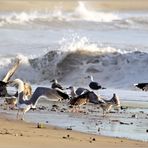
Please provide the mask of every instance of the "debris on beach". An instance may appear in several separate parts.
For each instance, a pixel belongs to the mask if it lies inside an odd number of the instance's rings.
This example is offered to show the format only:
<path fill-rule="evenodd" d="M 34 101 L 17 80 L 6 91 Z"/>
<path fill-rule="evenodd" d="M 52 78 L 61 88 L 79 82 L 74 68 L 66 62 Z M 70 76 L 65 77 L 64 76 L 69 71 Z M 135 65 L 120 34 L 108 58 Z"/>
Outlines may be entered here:
<path fill-rule="evenodd" d="M 67 127 L 66 130 L 72 130 L 72 127 Z"/>
<path fill-rule="evenodd" d="M 45 128 L 45 125 L 41 123 L 38 123 L 37 126 L 37 128 Z"/>

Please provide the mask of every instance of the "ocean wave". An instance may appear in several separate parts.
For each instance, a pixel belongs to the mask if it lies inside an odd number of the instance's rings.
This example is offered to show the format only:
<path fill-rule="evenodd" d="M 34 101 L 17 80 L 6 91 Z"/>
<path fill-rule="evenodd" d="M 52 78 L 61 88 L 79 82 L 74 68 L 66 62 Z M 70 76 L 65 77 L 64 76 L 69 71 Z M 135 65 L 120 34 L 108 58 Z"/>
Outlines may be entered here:
<path fill-rule="evenodd" d="M 85 37 L 79 38 L 81 37 L 77 36 L 67 40 L 64 38 L 59 41 L 59 46 L 55 49 L 51 49 L 46 51 L 46 53 L 39 56 L 25 56 L 21 54 L 17 54 L 17 58 L 21 59 L 21 65 L 17 71 L 14 75 L 12 79 L 16 78 L 20 78 L 24 80 L 24 81 L 28 81 L 32 83 L 39 84 L 47 83 L 49 86 L 49 81 L 54 78 L 56 78 L 66 84 L 88 86 L 89 81 L 84 78 L 89 75 L 93 75 L 96 81 L 100 82 L 102 84 L 107 87 L 120 88 L 124 88 L 131 87 L 132 89 L 132 84 L 139 82 L 148 82 L 148 66 L 147 68 L 148 62 L 148 53 L 143 52 L 134 50 L 134 49 L 129 51 L 121 49 L 114 47 L 102 45 L 98 43 L 92 43 Z M 12 56 L 8 56 L 4 55 L 6 56 L 1 56 L 0 65 L 0 72 L 1 70 L 0 76 L 2 80 L 2 78 L 13 64 L 16 57 Z"/>
<path fill-rule="evenodd" d="M 119 20 L 120 19 L 118 15 L 114 13 L 106 12 L 102 12 L 91 10 L 85 6 L 85 2 L 78 2 L 78 6 L 72 11 L 65 11 L 60 8 L 55 8 L 55 10 L 53 11 L 49 10 L 41 11 L 23 12 L 10 12 L 4 13 L 0 15 L 0 26 L 3 26 L 11 24 L 20 24 L 37 23 L 46 23 L 48 24 L 53 21 L 71 22 L 72 21 L 79 21 L 98 22 L 111 22 L 115 20 Z"/>
<path fill-rule="evenodd" d="M 136 51 L 128 53 L 112 52 L 91 52 L 79 49 L 74 51 L 64 51 L 54 50 L 49 52 L 43 56 L 37 58 L 31 59 L 22 55 L 19 56 L 22 61 L 21 65 L 17 71 L 14 75 L 12 79 L 16 78 L 20 78 L 26 81 L 37 84 L 46 84 L 50 85 L 49 81 L 54 78 L 56 78 L 65 84 L 79 86 L 85 86 L 87 87 L 90 80 L 84 78 L 89 75 L 93 75 L 96 81 L 100 82 L 104 86 L 111 88 L 134 88 L 132 84 L 139 82 L 148 82 L 148 70 L 147 66 L 148 62 L 148 54 L 143 52 Z M 4 60 L 1 60 L 0 67 L 1 72 L 0 76 L 3 77 L 12 65 L 14 63 L 15 57 L 12 57 Z M 102 50 L 100 47 L 100 51 Z"/>
<path fill-rule="evenodd" d="M 86 2 L 82 1 L 80 1 L 75 9 L 71 10 L 63 10 L 62 7 L 58 7 L 53 10 L 49 10 L 47 8 L 44 12 L 42 9 L 42 11 L 36 10 L 28 12 L 29 11 L 19 12 L 11 12 L 1 13 L 0 16 L 0 27 L 16 25 L 35 26 L 41 27 L 41 25 L 48 27 L 54 27 L 58 26 L 63 27 L 67 26 L 74 27 L 83 26 L 83 28 L 89 27 L 88 28 L 92 27 L 92 25 L 96 25 L 92 28 L 96 28 L 96 29 L 100 28 L 100 24 L 106 27 L 125 28 L 143 28 L 141 27 L 147 28 L 148 26 L 148 16 L 146 12 L 111 12 L 113 11 L 107 12 L 98 10 L 94 10 L 94 9 L 89 7 Z"/>

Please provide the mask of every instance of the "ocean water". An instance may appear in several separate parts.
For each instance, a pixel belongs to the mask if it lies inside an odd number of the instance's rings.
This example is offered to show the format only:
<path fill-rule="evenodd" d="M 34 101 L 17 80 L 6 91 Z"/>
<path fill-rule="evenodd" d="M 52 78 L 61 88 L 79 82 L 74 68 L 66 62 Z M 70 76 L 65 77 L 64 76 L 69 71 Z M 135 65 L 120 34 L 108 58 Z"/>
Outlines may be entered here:
<path fill-rule="evenodd" d="M 134 90 L 133 84 L 140 82 L 148 82 L 148 66 L 147 68 L 148 60 L 148 11 L 140 9 L 132 10 L 115 10 L 111 9 L 107 10 L 101 9 L 97 6 L 91 5 L 91 1 L 76 1 L 74 5 L 66 5 L 66 2 L 57 1 L 56 7 L 47 7 L 40 9 L 39 8 L 26 10 L 19 10 L 14 8 L 14 10 L 6 10 L 0 9 L 0 72 L 0 77 L 3 77 L 14 62 L 16 58 L 21 58 L 22 63 L 13 78 L 20 78 L 33 84 L 49 84 L 50 79 L 56 78 L 65 85 L 87 86 L 89 81 L 84 78 L 86 76 L 93 75 L 95 80 L 99 82 L 107 88 L 129 89 Z"/>

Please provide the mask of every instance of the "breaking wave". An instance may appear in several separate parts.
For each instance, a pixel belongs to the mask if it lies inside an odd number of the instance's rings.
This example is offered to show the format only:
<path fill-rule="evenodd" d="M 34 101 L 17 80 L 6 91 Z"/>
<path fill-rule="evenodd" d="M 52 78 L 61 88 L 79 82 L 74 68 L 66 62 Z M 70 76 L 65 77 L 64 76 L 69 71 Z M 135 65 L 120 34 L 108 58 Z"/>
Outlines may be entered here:
<path fill-rule="evenodd" d="M 106 12 L 101 12 L 93 10 L 88 10 L 90 9 L 86 7 L 84 2 L 78 2 L 78 6 L 72 11 L 65 11 L 60 8 L 55 8 L 55 10 L 54 11 L 48 10 L 42 11 L 24 12 L 10 12 L 4 13 L 0 15 L 0 26 L 8 25 L 13 24 L 26 24 L 33 23 L 37 24 L 44 23 L 50 24 L 53 21 L 60 21 L 64 22 L 77 21 L 103 22 L 112 22 L 112 21 L 120 19 L 118 15 L 114 13 Z"/>
<path fill-rule="evenodd" d="M 98 45 L 88 42 L 86 38 L 83 38 L 76 42 L 74 41 L 66 45 L 65 46 L 64 40 L 60 48 L 49 51 L 46 54 L 39 57 L 33 58 L 26 57 L 22 55 L 18 55 L 16 56 L 22 60 L 22 64 L 13 77 L 14 78 L 20 78 L 26 81 L 37 84 L 45 83 L 49 84 L 50 79 L 56 78 L 66 84 L 79 85 L 84 85 L 88 86 L 88 80 L 84 78 L 89 75 L 93 75 L 96 81 L 100 82 L 102 84 L 107 87 L 120 88 L 128 88 L 132 86 L 132 84 L 139 82 L 143 82 L 148 81 L 148 66 L 147 68 L 148 62 L 148 53 L 138 51 L 134 51 L 130 52 L 124 51 L 111 47 L 101 47 Z M 0 65 L 1 75 L 1 79 L 5 75 L 14 62 L 16 57 L 1 57 Z"/>
<path fill-rule="evenodd" d="M 39 10 L 27 12 L 28 11 L 20 12 L 4 12 L 0 14 L 0 27 L 20 25 L 25 25 L 33 26 L 33 25 L 41 27 L 41 25 L 48 27 L 51 26 L 55 27 L 59 24 L 62 28 L 62 24 L 64 26 L 70 25 L 69 26 L 73 27 L 74 26 L 78 26 L 81 24 L 84 26 L 91 27 L 93 22 L 93 25 L 95 25 L 95 28 L 99 28 L 99 24 L 110 26 L 108 27 L 123 28 L 140 28 L 142 27 L 147 28 L 148 26 L 148 17 L 147 13 L 143 12 L 133 12 L 135 13 L 129 12 L 105 12 L 97 10 L 95 10 L 86 5 L 88 3 L 84 2 L 78 2 L 78 3 L 77 7 L 73 10 L 69 11 L 64 10 L 60 7 L 53 9 L 55 10 L 51 10 L 39 11 Z M 92 22 L 89 24 L 87 23 Z"/>

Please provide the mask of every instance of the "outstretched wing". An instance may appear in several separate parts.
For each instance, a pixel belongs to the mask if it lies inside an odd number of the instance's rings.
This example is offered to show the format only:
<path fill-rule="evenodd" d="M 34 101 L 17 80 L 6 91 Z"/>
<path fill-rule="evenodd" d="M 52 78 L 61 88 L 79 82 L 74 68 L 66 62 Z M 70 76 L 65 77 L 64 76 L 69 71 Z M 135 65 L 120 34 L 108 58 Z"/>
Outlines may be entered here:
<path fill-rule="evenodd" d="M 13 67 L 8 71 L 6 75 L 2 80 L 4 82 L 8 82 L 17 69 L 18 68 L 20 63 L 20 59 L 17 59 L 17 60 Z"/>

